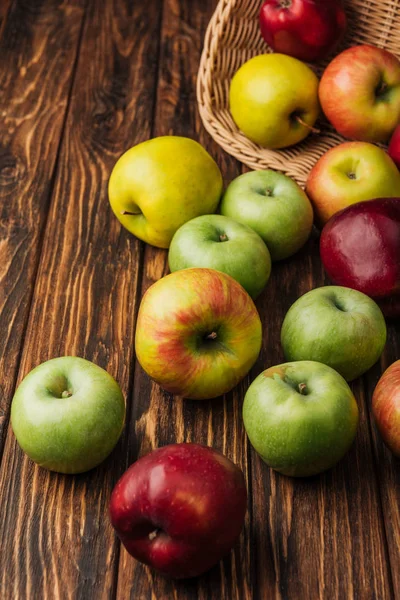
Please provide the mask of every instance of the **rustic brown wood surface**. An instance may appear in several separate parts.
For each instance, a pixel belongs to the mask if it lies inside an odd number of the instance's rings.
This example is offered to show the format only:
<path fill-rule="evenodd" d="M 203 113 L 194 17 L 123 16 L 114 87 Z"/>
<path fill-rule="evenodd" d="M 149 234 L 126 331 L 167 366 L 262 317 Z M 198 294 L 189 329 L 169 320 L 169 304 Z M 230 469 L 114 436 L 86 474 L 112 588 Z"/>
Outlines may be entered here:
<path fill-rule="evenodd" d="M 383 445 L 371 418 L 371 393 L 384 368 L 400 357 L 399 324 L 389 323 L 389 340 L 380 364 L 353 386 L 359 404 L 361 420 L 356 442 L 344 460 L 332 471 L 309 480 L 295 480 L 272 473 L 249 447 L 241 420 L 242 397 L 250 379 L 267 366 L 283 361 L 278 335 L 285 312 L 299 295 L 326 282 L 318 255 L 318 240 L 315 234 L 304 249 L 293 258 L 275 266 L 268 287 L 257 302 L 263 322 L 263 349 L 249 377 L 226 397 L 202 403 L 170 397 L 153 384 L 134 360 L 134 337 L 137 308 L 144 290 L 167 272 L 167 252 L 143 245 L 120 226 L 108 206 L 107 183 L 114 162 L 126 149 L 152 136 L 176 133 L 198 139 L 218 161 L 226 183 L 242 172 L 242 166 L 222 151 L 202 129 L 196 107 L 195 82 L 205 29 L 217 0 L 13 0 L 0 2 L 0 507 L 0 599 L 98 598 L 235 600 L 250 599 L 400 599 L 400 464 Z M 216 446 L 243 468 L 250 493 L 249 508 L 241 540 L 229 557 L 199 579 L 174 583 L 159 576 L 133 560 L 120 545 L 110 525 L 107 510 L 112 486 L 130 463 L 153 448 L 175 441 L 195 441 Z M 87 474 L 74 477 L 49 473 L 33 465 L 18 448 L 9 423 L 10 404 L 16 385 L 36 364 L 60 355 L 81 355 L 107 369 L 119 382 L 127 400 L 127 425 L 119 444 L 104 464 Z"/>

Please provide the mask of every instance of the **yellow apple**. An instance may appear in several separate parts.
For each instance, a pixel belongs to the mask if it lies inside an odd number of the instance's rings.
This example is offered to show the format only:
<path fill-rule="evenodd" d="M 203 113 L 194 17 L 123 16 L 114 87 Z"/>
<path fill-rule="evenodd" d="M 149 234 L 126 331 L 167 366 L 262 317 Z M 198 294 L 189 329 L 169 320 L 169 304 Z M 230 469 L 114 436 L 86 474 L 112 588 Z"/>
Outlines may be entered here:
<path fill-rule="evenodd" d="M 265 54 L 254 57 L 242 65 L 233 77 L 230 88 L 230 110 L 235 123 L 248 138 L 264 147 L 275 149 L 290 146 L 303 140 L 310 132 L 320 112 L 318 96 L 318 78 L 309 67 L 297 59 L 281 54 Z"/>
<path fill-rule="evenodd" d="M 219 167 L 203 147 L 192 139 L 175 136 L 164 136 L 149 140 L 135 146 L 124 153 L 114 166 L 109 183 L 109 199 L 113 211 L 123 226 L 137 237 L 152 245 L 163 248 L 168 248 L 173 235 L 180 226 L 194 217 L 215 212 L 222 192 L 223 182 Z"/>

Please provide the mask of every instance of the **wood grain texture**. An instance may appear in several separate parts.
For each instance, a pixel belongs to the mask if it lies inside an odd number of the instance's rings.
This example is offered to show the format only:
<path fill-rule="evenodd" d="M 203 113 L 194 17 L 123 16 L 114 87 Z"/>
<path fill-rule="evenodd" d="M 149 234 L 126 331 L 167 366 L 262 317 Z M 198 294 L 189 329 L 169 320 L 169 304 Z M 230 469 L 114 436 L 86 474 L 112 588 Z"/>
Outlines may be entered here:
<path fill-rule="evenodd" d="M 116 377 L 128 398 L 132 383 L 133 337 L 136 308 L 136 290 L 141 267 L 141 244 L 122 228 L 111 212 L 107 196 L 107 183 L 113 165 L 125 148 L 149 137 L 157 73 L 156 60 L 158 42 L 157 1 L 149 0 L 146 4 L 120 0 L 110 2 L 93 0 L 87 4 L 82 43 L 63 140 L 60 152 L 51 207 L 48 217 L 42 253 L 19 372 L 19 379 L 40 362 L 59 355 L 80 355 L 95 362 Z M 90 599 L 109 598 L 113 595 L 119 547 L 108 518 L 108 504 L 112 486 L 125 467 L 127 432 L 110 458 L 100 467 L 85 475 L 70 477 L 49 473 L 32 465 L 17 446 L 10 428 L 7 438 L 0 477 L 0 500 L 4 516 L 1 520 L 2 557 L 7 557 L 7 570 L 2 570 L 0 598 L 75 598 Z"/>
<path fill-rule="evenodd" d="M 83 15 L 82 3 L 75 0 L 67 2 L 44 0 L 33 5 L 25 1 L 14 2 L 6 16 L 7 2 L 1 6 L 0 17 L 4 17 L 3 28 L 0 22 L 0 131 L 0 301 L 0 425 L 0 458 L 9 416 L 9 409 L 18 368 L 18 363 L 34 285 L 41 245 L 41 238 L 53 183 L 53 175 L 68 102 Z"/>
<path fill-rule="evenodd" d="M 200 402 L 185 400 L 165 393 L 136 365 L 133 404 L 130 429 L 135 431 L 135 444 L 131 444 L 129 450 L 129 462 L 159 446 L 174 442 L 189 441 L 212 445 L 222 451 L 242 467 L 247 478 L 248 473 L 247 444 L 241 421 L 241 401 L 243 394 L 243 385 L 224 398 Z M 195 11 L 192 3 L 182 0 L 164 0 L 160 61 L 160 74 L 157 92 L 157 103 L 153 135 L 181 135 L 199 139 L 218 163 L 227 182 L 242 172 L 238 163 L 221 151 L 202 130 L 196 106 L 195 89 L 197 70 L 206 26 L 216 3 L 210 0 L 197 4 Z M 233 553 L 208 573 L 196 580 L 173 583 L 136 562 L 122 548 L 121 553 L 118 580 L 118 598 L 154 600 L 197 598 L 201 600 L 221 599 L 232 600 L 245 600 L 252 597 L 250 528 L 251 514 L 249 510 L 246 520 L 245 531 Z M 168 272 L 167 251 L 146 246 L 141 294 L 153 283 Z"/>
<path fill-rule="evenodd" d="M 298 599 L 307 598 L 345 599 L 362 598 L 391 599 L 393 594 L 378 485 L 374 464 L 363 383 L 361 379 L 352 386 L 360 408 L 360 424 L 355 444 L 344 458 L 335 468 L 320 476 L 307 479 L 295 479 L 282 476 L 272 471 L 252 452 L 253 510 L 255 527 L 252 534 L 256 545 L 256 598 Z M 265 368 L 285 361 L 280 345 L 280 328 L 287 310 L 300 295 L 325 283 L 318 250 L 318 238 L 314 235 L 303 250 L 290 259 L 274 265 L 271 279 L 266 290 L 258 302 L 264 326 L 264 335 L 261 362 Z"/>

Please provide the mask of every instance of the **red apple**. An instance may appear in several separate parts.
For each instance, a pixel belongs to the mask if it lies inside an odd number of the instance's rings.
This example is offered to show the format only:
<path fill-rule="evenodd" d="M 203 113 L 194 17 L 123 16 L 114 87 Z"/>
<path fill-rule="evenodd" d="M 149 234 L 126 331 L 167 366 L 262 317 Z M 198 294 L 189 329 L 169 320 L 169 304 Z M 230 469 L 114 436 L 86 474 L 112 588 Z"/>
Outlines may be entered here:
<path fill-rule="evenodd" d="M 341 39 L 346 28 L 346 17 L 342 0 L 266 0 L 262 6 L 260 13 L 260 23 L 262 35 L 267 43 L 274 51 L 292 56 L 305 61 L 311 61 L 318 60 L 326 56 L 337 44 Z"/>
<path fill-rule="evenodd" d="M 400 123 L 395 130 L 390 141 L 388 149 L 388 153 L 400 171 Z"/>
<path fill-rule="evenodd" d="M 397 57 L 385 50 L 367 45 L 362 45 L 349 48 L 334 58 L 325 71 L 321 79 L 319 90 L 319 97 L 323 111 L 330 122 L 340 134 L 347 138 L 361 141 L 378 142 L 387 142 L 400 120 L 400 62 Z"/>
<path fill-rule="evenodd" d="M 325 269 L 331 280 L 336 284 L 358 290 L 370 296 L 380 305 L 383 312 L 388 316 L 400 315 L 400 198 L 383 198 L 357 203 L 335 214 L 323 228 L 320 241 L 321 258 Z"/>
<path fill-rule="evenodd" d="M 374 391 L 372 399 L 372 410 L 379 431 L 385 443 L 395 456 L 400 457 L 400 359 L 394 363 L 384 372 L 377 385 Z"/>
<path fill-rule="evenodd" d="M 184 443 L 169 445 L 156 450 L 138 460 L 124 473 L 112 492 L 110 510 L 112 524 L 128 552 L 138 560 L 173 578 L 184 578 L 197 576 L 212 567 L 232 548 L 242 529 L 246 510 L 247 494 L 243 473 L 236 465 L 218 451 L 201 445 Z"/>

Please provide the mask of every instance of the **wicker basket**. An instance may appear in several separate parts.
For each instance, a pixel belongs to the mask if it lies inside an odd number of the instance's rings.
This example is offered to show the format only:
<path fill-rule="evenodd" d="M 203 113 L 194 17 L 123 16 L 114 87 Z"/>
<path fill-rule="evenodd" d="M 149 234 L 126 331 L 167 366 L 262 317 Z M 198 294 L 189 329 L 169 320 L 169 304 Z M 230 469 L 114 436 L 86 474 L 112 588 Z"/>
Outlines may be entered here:
<path fill-rule="evenodd" d="M 265 149 L 249 140 L 239 131 L 230 114 L 228 99 L 230 82 L 234 74 L 241 65 L 253 56 L 271 51 L 262 38 L 259 27 L 258 16 L 262 0 L 220 0 L 207 29 L 197 82 L 197 96 L 200 114 L 205 127 L 212 137 L 228 152 L 252 169 L 261 169 L 272 168 L 283 172 L 292 177 L 303 186 L 310 170 L 317 160 L 330 148 L 345 140 L 323 119 L 319 120 L 320 135 L 311 134 L 304 142 L 290 148 L 278 151 Z M 347 0 L 346 7 L 349 25 L 346 37 L 336 53 L 349 46 L 366 43 L 384 48 L 399 56 L 400 52 L 400 0 Z M 310 65 L 320 77 L 329 59 L 315 66 Z"/>

